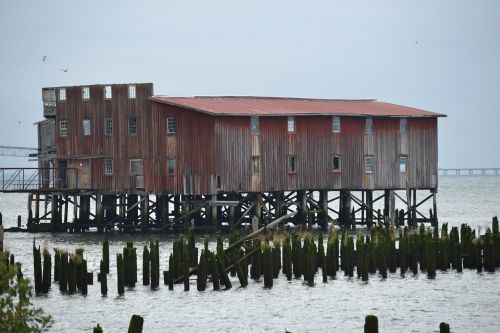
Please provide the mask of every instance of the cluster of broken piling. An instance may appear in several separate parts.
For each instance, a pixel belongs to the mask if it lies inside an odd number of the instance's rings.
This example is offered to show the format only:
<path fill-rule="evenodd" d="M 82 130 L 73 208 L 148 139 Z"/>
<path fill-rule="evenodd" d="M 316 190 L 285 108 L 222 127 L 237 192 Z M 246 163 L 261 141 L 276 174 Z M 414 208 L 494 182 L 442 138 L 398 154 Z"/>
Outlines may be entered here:
<path fill-rule="evenodd" d="M 257 282 L 263 281 L 264 288 L 272 288 L 281 271 L 288 280 L 300 279 L 309 286 L 314 286 L 316 277 L 320 270 L 323 283 L 332 282 L 341 271 L 346 277 L 354 277 L 354 270 L 360 280 L 365 281 L 378 272 L 382 278 L 387 278 L 388 273 L 395 274 L 399 269 L 400 275 L 424 273 L 431 279 L 436 277 L 436 271 L 474 269 L 478 271 L 494 272 L 500 265 L 500 235 L 496 216 L 484 235 L 479 235 L 465 223 L 460 228 L 454 227 L 448 232 L 448 224 L 443 224 L 439 233 L 438 227 L 398 230 L 381 224 L 364 234 L 351 235 L 348 230 L 331 230 L 325 239 L 323 234 L 315 235 L 308 231 L 265 230 L 253 237 L 230 234 L 228 240 L 228 245 L 225 249 L 223 240 L 219 235 L 215 250 L 210 250 L 208 237 L 205 237 L 202 250 L 198 248 L 193 234 L 181 235 L 175 240 L 168 261 L 168 270 L 163 271 L 164 284 L 171 290 L 178 284 L 182 284 L 187 292 L 190 288 L 190 278 L 195 276 L 197 290 L 204 291 L 211 282 L 213 290 L 233 288 L 230 276 L 236 276 L 241 287 L 248 286 L 248 277 Z M 87 271 L 87 262 L 82 248 L 70 253 L 60 249 L 54 249 L 53 280 L 58 283 L 61 292 L 87 294 L 87 285 L 93 283 L 93 273 Z M 123 296 L 126 287 L 135 287 L 138 280 L 138 260 L 137 249 L 132 242 L 127 242 L 121 253 L 116 254 L 117 292 Z M 159 241 L 155 240 L 144 246 L 142 256 L 142 285 L 149 285 L 154 291 L 160 285 L 160 250 Z M 40 293 L 47 293 L 51 286 L 52 259 L 49 251 L 43 250 L 43 264 L 41 249 L 33 245 L 34 258 L 35 290 Z M 108 295 L 107 278 L 109 272 L 109 242 L 104 240 L 100 268 L 97 278 L 101 285 L 101 295 Z"/>

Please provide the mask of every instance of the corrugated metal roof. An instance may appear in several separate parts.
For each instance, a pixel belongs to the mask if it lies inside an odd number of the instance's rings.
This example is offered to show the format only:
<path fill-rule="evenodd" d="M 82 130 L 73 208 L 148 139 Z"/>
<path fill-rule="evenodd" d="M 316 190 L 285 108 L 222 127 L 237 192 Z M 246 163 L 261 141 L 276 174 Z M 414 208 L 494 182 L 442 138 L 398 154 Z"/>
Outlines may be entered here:
<path fill-rule="evenodd" d="M 327 99 L 288 98 L 278 97 L 241 97 L 231 96 L 207 97 L 203 96 L 187 97 L 154 96 L 150 98 L 154 101 L 189 109 L 212 115 L 229 116 L 276 116 L 299 115 L 334 115 L 367 116 L 412 117 L 444 117 L 446 115 L 409 107 L 373 100 L 349 100 Z"/>

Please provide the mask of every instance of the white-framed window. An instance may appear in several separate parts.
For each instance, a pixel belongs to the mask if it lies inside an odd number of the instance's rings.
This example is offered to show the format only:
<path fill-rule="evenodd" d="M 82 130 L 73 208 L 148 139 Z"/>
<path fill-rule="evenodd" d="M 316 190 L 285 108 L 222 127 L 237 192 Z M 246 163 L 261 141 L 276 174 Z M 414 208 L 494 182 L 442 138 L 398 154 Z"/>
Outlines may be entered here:
<path fill-rule="evenodd" d="M 129 135 L 137 135 L 137 117 L 133 116 L 131 117 L 129 117 Z"/>
<path fill-rule="evenodd" d="M 261 172 L 260 163 L 260 156 L 252 156 L 251 159 L 251 170 L 252 174 L 258 174 Z"/>
<path fill-rule="evenodd" d="M 372 134 L 373 132 L 373 118 L 371 117 L 367 117 L 365 120 L 365 133 L 368 134 Z"/>
<path fill-rule="evenodd" d="M 104 88 L 104 93 L 105 99 L 112 99 L 112 86 L 110 85 L 106 85 Z"/>
<path fill-rule="evenodd" d="M 90 136 L 91 134 L 91 120 L 89 119 L 83 119 L 82 125 L 83 127 L 83 135 L 86 136 Z"/>
<path fill-rule="evenodd" d="M 107 176 L 113 175 L 113 160 L 111 159 L 105 159 L 104 162 L 104 174 Z"/>
<path fill-rule="evenodd" d="M 59 129 L 60 137 L 66 137 L 67 135 L 68 124 L 67 120 L 60 120 L 59 125 Z"/>
<path fill-rule="evenodd" d="M 167 174 L 170 175 L 175 175 L 176 163 L 176 158 L 174 157 L 169 157 L 167 160 Z"/>
<path fill-rule="evenodd" d="M 334 154 L 332 160 L 332 170 L 335 172 L 340 172 L 341 170 L 341 156 L 337 154 Z"/>
<path fill-rule="evenodd" d="M 288 158 L 288 173 L 296 173 L 296 156 L 294 155 L 289 155 Z"/>
<path fill-rule="evenodd" d="M 167 132 L 168 134 L 172 134 L 176 132 L 176 122 L 174 117 L 167 117 Z"/>
<path fill-rule="evenodd" d="M 90 88 L 88 87 L 83 87 L 82 90 L 82 99 L 85 100 L 89 100 L 90 98 Z"/>
<path fill-rule="evenodd" d="M 66 88 L 60 88 L 59 91 L 59 101 L 66 101 Z"/>
<path fill-rule="evenodd" d="M 104 121 L 104 125 L 105 135 L 108 136 L 112 136 L 113 134 L 113 119 L 111 118 L 105 118 Z"/>
<path fill-rule="evenodd" d="M 339 116 L 333 116 L 332 119 L 332 132 L 335 133 L 340 133 L 341 129 L 340 118 Z"/>
<path fill-rule="evenodd" d="M 399 158 L 399 169 L 401 173 L 403 173 L 407 172 L 407 156 L 405 155 L 400 155 Z"/>
<path fill-rule="evenodd" d="M 368 173 L 373 173 L 374 171 L 374 156 L 372 155 L 365 155 L 365 172 Z"/>
<path fill-rule="evenodd" d="M 259 117 L 257 116 L 252 116 L 251 119 L 251 134 L 259 134 Z"/>
<path fill-rule="evenodd" d="M 289 133 L 294 133 L 296 130 L 296 126 L 295 117 L 293 116 L 289 116 L 287 119 L 287 128 Z"/>
<path fill-rule="evenodd" d="M 407 131 L 407 118 L 400 118 L 400 132 L 401 134 L 405 134 Z"/>
<path fill-rule="evenodd" d="M 129 85 L 128 88 L 128 98 L 131 99 L 135 99 L 136 97 L 136 86 L 134 85 Z"/>

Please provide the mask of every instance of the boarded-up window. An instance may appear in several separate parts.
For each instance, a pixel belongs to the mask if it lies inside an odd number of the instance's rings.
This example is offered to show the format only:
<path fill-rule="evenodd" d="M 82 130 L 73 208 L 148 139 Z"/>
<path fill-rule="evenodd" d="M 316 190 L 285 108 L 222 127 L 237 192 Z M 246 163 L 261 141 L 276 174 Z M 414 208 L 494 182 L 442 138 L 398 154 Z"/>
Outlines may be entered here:
<path fill-rule="evenodd" d="M 407 156 L 405 155 L 400 155 L 399 158 L 399 171 L 403 173 L 407 171 Z"/>
<path fill-rule="evenodd" d="M 137 117 L 134 116 L 129 118 L 129 134 L 132 135 L 136 135 L 137 133 Z"/>
<path fill-rule="evenodd" d="M 136 97 L 136 86 L 134 85 L 129 85 L 128 88 L 128 98 L 131 99 L 135 99 Z"/>
<path fill-rule="evenodd" d="M 59 101 L 66 101 L 66 89 L 64 88 L 60 88 L 59 91 Z"/>
<path fill-rule="evenodd" d="M 251 133 L 254 134 L 259 134 L 259 117 L 255 116 L 254 116 L 252 117 L 251 118 Z"/>
<path fill-rule="evenodd" d="M 405 134 L 407 130 L 407 118 L 400 118 L 400 132 L 401 134 Z"/>
<path fill-rule="evenodd" d="M 340 133 L 341 128 L 340 121 L 340 117 L 338 116 L 333 116 L 332 119 L 332 131 L 335 133 Z"/>
<path fill-rule="evenodd" d="M 112 99 L 112 87 L 109 85 L 108 85 L 104 87 L 104 91 L 105 99 Z"/>
<path fill-rule="evenodd" d="M 175 157 L 171 157 L 167 159 L 167 174 L 170 175 L 175 175 L 176 163 L 176 159 Z"/>
<path fill-rule="evenodd" d="M 61 120 L 59 123 L 59 132 L 61 137 L 66 137 L 67 135 L 67 129 L 68 125 L 67 120 Z"/>
<path fill-rule="evenodd" d="M 130 174 L 133 175 L 143 175 L 143 160 L 130 160 Z"/>
<path fill-rule="evenodd" d="M 296 117 L 290 116 L 288 118 L 288 132 L 291 133 L 295 132 L 295 118 Z"/>
<path fill-rule="evenodd" d="M 251 170 L 252 174 L 260 174 L 261 170 L 260 165 L 260 156 L 252 156 L 251 159 Z"/>
<path fill-rule="evenodd" d="M 167 132 L 168 134 L 172 134 L 176 132 L 176 122 L 174 117 L 168 117 L 167 120 Z"/>
<path fill-rule="evenodd" d="M 89 119 L 84 119 L 82 124 L 83 126 L 83 135 L 86 136 L 90 136 L 91 134 L 91 120 Z"/>
<path fill-rule="evenodd" d="M 104 173 L 106 176 L 113 175 L 113 160 L 111 159 L 105 159 L 104 162 Z"/>
<path fill-rule="evenodd" d="M 90 88 L 88 87 L 83 87 L 82 90 L 82 99 L 84 100 L 88 100 L 90 97 Z"/>
<path fill-rule="evenodd" d="M 333 171 L 339 172 L 340 170 L 341 172 L 341 159 L 340 155 L 333 155 L 332 166 Z"/>
<path fill-rule="evenodd" d="M 365 133 L 368 134 L 372 134 L 373 132 L 373 119 L 371 117 L 367 117 L 365 121 Z"/>
<path fill-rule="evenodd" d="M 105 135 L 108 136 L 112 136 L 113 134 L 113 119 L 111 118 L 105 118 Z"/>
<path fill-rule="evenodd" d="M 296 171 L 296 156 L 292 155 L 288 156 L 288 172 L 291 173 L 295 173 Z"/>
<path fill-rule="evenodd" d="M 368 173 L 372 173 L 374 170 L 374 156 L 372 155 L 366 155 L 365 158 L 365 172 Z"/>

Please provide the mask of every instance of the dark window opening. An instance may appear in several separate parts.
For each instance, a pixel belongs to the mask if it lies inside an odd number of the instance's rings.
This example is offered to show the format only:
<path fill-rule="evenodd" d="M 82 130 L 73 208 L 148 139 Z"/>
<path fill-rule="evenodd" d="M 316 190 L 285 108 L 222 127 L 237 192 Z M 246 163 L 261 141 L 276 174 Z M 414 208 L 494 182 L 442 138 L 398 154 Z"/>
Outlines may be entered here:
<path fill-rule="evenodd" d="M 296 171 L 296 156 L 291 155 L 293 156 L 288 156 L 288 173 L 295 173 Z"/>

